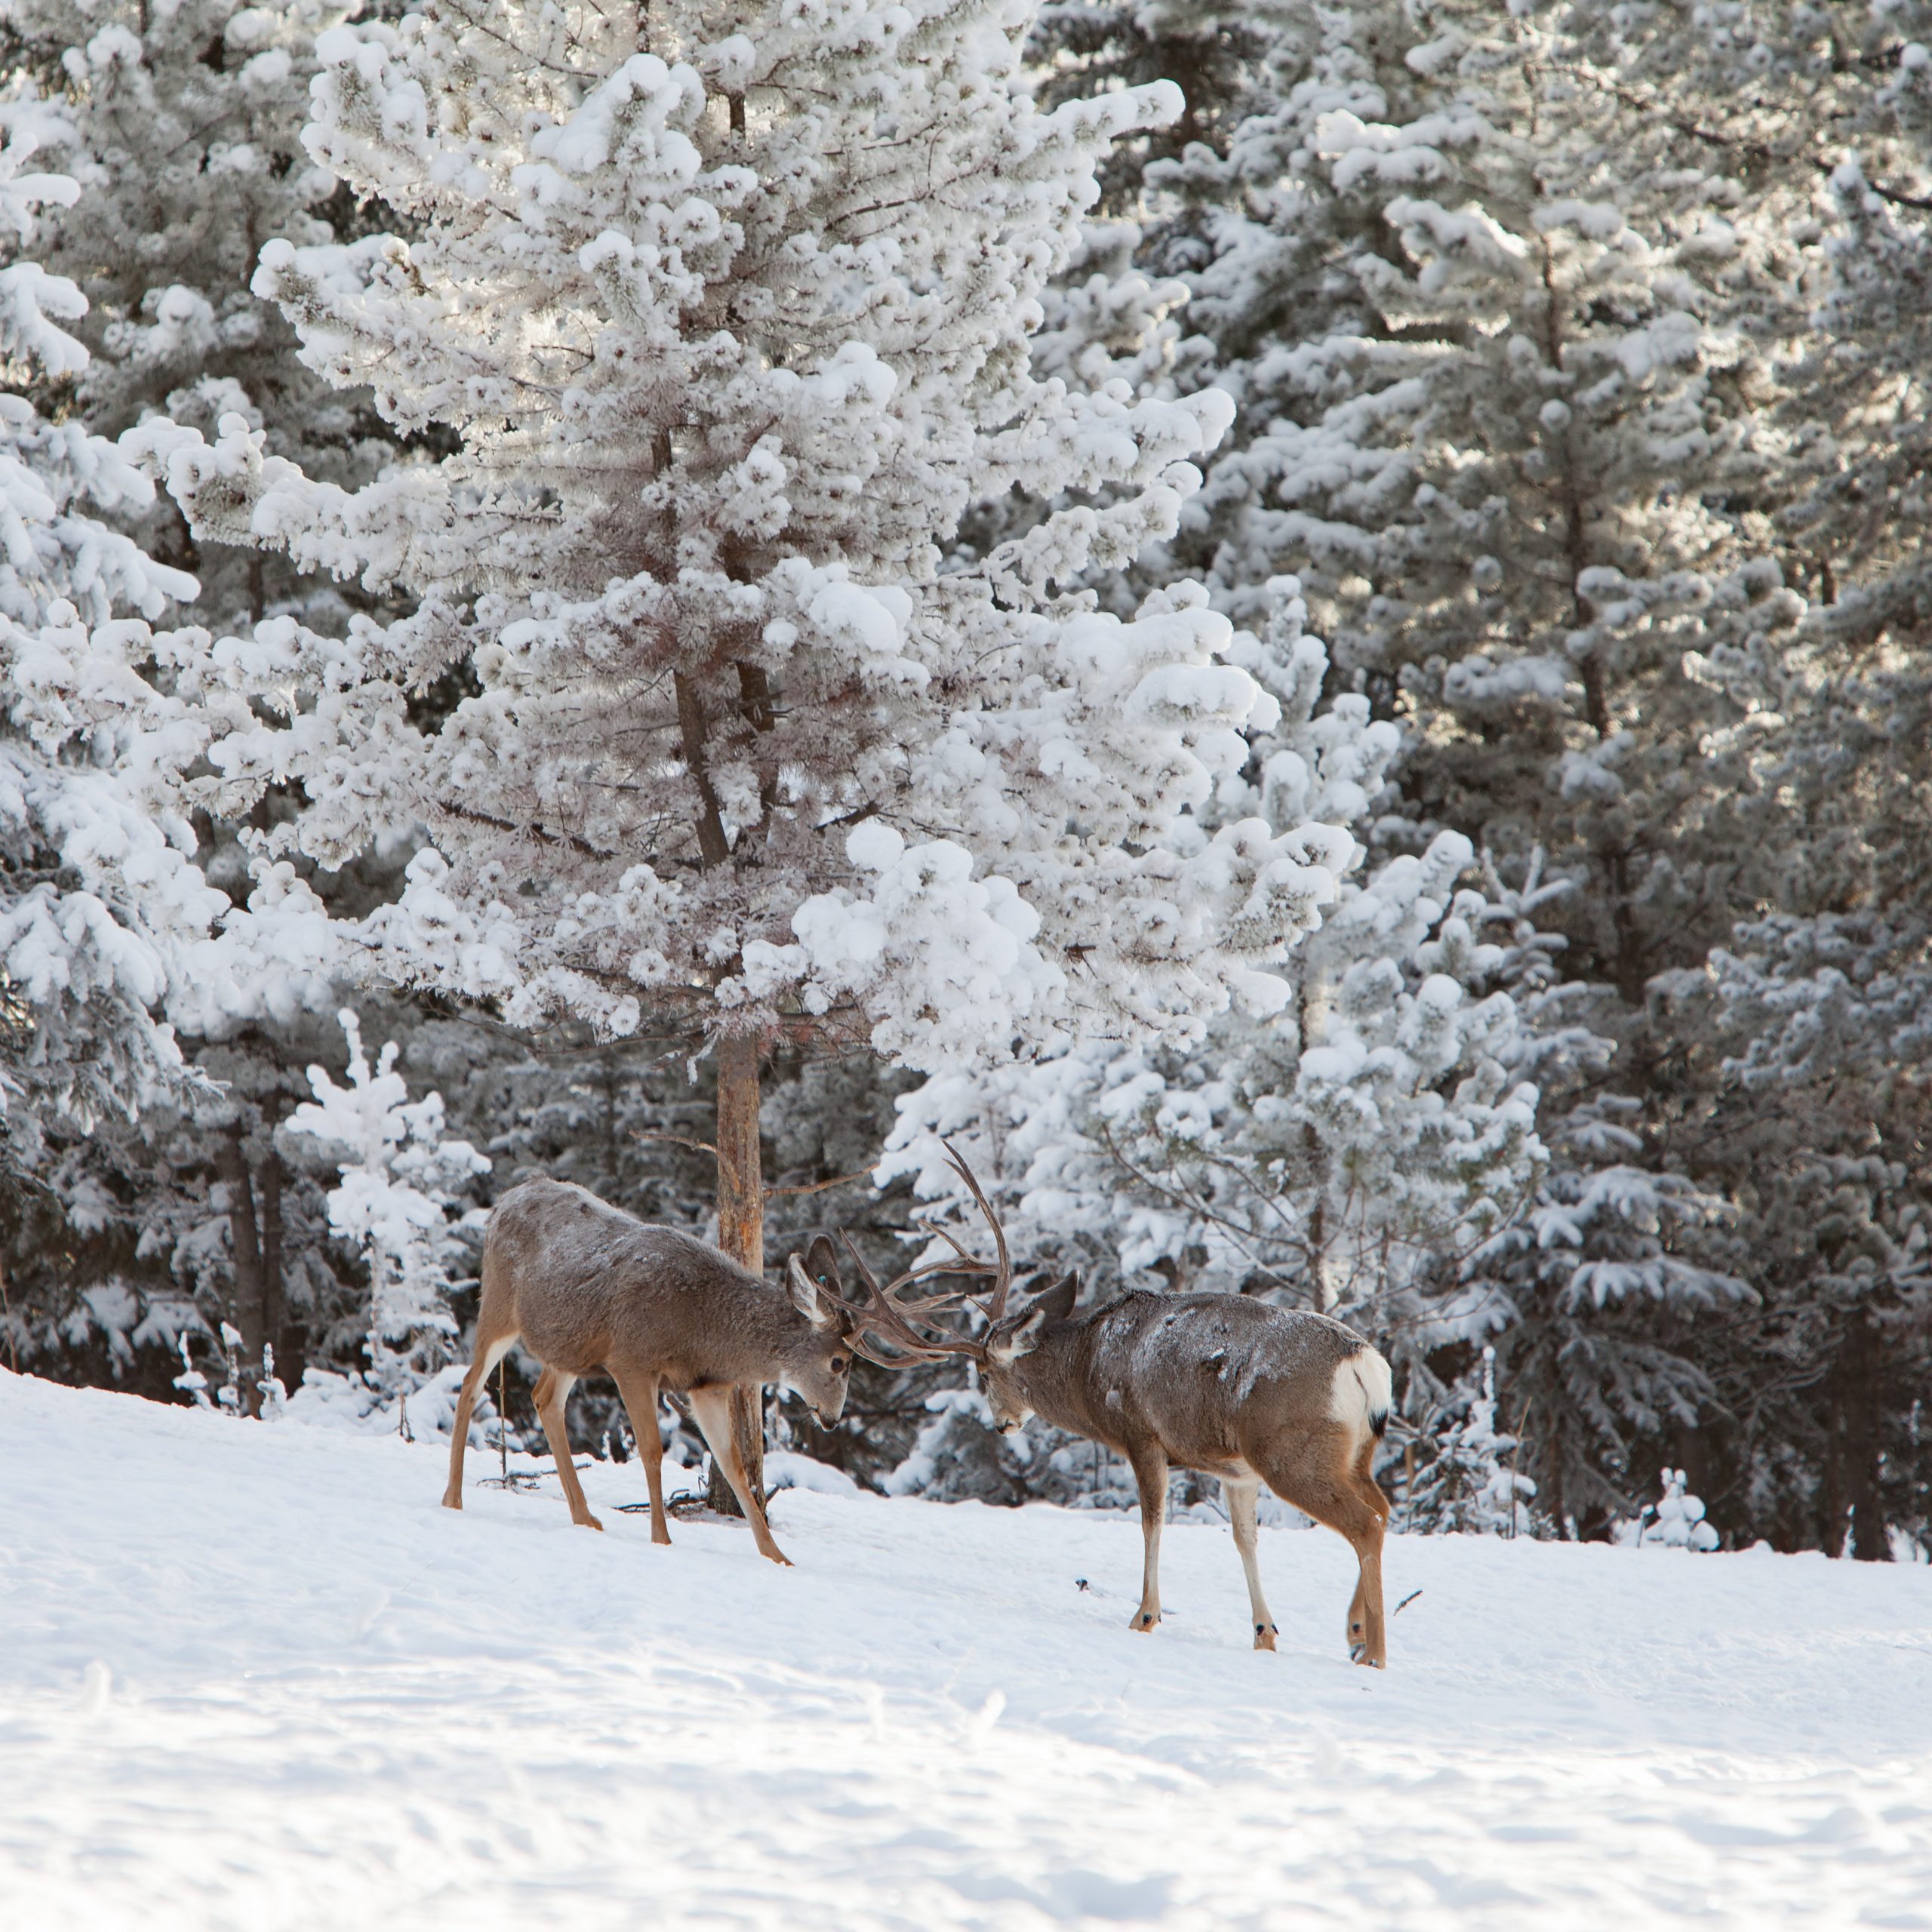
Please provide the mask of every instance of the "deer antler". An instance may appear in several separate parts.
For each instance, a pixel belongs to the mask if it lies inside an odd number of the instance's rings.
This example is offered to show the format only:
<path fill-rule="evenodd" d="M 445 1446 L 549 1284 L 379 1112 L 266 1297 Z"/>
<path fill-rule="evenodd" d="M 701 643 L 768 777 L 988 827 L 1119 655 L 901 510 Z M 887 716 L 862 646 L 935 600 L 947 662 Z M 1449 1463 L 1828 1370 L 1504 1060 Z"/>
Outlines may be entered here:
<path fill-rule="evenodd" d="M 988 1222 L 995 1241 L 997 1260 L 990 1263 L 971 1254 L 947 1229 L 934 1226 L 931 1230 L 947 1242 L 958 1258 L 935 1261 L 906 1271 L 881 1286 L 848 1235 L 840 1231 L 867 1294 L 863 1303 L 832 1297 L 853 1319 L 853 1350 L 868 1360 L 887 1367 L 980 1352 L 980 1343 L 949 1332 L 940 1340 L 912 1325 L 940 1309 L 955 1306 L 966 1297 L 963 1291 L 953 1291 L 907 1302 L 898 1299 L 901 1291 L 921 1281 L 945 1275 L 992 1275 L 995 1282 L 987 1302 L 975 1302 L 991 1324 L 1003 1315 L 1012 1279 L 1011 1263 L 1001 1223 L 971 1170 L 949 1141 L 942 1141 L 950 1161 Z M 898 1355 L 881 1354 L 864 1345 L 863 1331 L 891 1342 Z"/>
<path fill-rule="evenodd" d="M 990 1328 L 1004 1318 L 1013 1280 L 1013 1269 L 1002 1226 L 968 1163 L 949 1140 L 943 1139 L 941 1143 L 955 1172 L 965 1184 L 990 1229 L 995 1244 L 997 1261 L 990 1270 L 983 1261 L 977 1263 L 974 1272 L 991 1272 L 995 1275 L 993 1287 L 987 1301 L 976 1303 Z"/>
<path fill-rule="evenodd" d="M 897 1298 L 901 1290 L 938 1273 L 957 1272 L 951 1263 L 906 1271 L 889 1284 L 881 1285 L 849 1236 L 841 1230 L 840 1236 L 859 1274 L 866 1297 L 862 1302 L 833 1297 L 851 1318 L 854 1329 L 851 1338 L 854 1352 L 883 1367 L 900 1367 L 914 1361 L 940 1359 L 952 1352 L 950 1347 L 919 1331 L 912 1324 L 939 1308 L 957 1305 L 961 1295 L 955 1291 L 904 1303 Z M 898 1354 L 884 1354 L 866 1345 L 863 1331 L 869 1330 L 891 1343 Z"/>

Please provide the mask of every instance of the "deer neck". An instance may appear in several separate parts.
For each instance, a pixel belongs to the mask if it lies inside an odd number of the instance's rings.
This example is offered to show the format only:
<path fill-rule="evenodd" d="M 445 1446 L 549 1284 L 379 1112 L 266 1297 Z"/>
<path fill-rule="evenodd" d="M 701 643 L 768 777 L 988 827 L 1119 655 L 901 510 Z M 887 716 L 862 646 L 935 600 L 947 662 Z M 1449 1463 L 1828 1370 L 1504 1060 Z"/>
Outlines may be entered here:
<path fill-rule="evenodd" d="M 1081 1399 L 1081 1325 L 1068 1321 L 1048 1327 L 1035 1347 L 1014 1364 L 1016 1378 L 1029 1407 L 1044 1423 L 1076 1433 L 1089 1432 L 1088 1404 Z"/>

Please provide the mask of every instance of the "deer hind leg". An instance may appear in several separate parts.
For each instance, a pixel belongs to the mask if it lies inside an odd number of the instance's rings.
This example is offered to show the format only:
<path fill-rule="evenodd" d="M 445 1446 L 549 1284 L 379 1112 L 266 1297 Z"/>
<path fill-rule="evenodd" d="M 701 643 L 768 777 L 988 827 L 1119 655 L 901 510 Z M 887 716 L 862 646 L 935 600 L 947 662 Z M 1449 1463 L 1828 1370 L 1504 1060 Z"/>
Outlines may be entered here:
<path fill-rule="evenodd" d="M 1223 1478 L 1222 1481 L 1223 1494 L 1228 1509 L 1233 1537 L 1244 1567 L 1250 1599 L 1254 1649 L 1272 1651 L 1276 1648 L 1277 1629 L 1263 1596 L 1259 1572 L 1256 1510 L 1259 1480 Z"/>
<path fill-rule="evenodd" d="M 1360 1540 L 1353 1537 L 1361 1567 L 1357 1589 L 1349 1613 L 1348 1638 L 1351 1655 L 1358 1662 L 1380 1668 L 1386 1665 L 1386 1632 L 1381 1571 L 1382 1545 L 1391 1510 L 1386 1497 L 1373 1478 L 1372 1466 L 1376 1444 L 1373 1440 L 1364 1443 L 1352 1472 L 1355 1493 L 1364 1512 L 1364 1526 L 1359 1531 Z"/>
<path fill-rule="evenodd" d="M 731 1384 L 719 1384 L 688 1392 L 691 1414 L 751 1526 L 758 1552 L 776 1563 L 789 1567 L 789 1562 L 772 1538 L 761 1494 L 751 1484 L 740 1454 L 731 1414 Z"/>
<path fill-rule="evenodd" d="M 1386 1664 L 1386 1633 L 1381 1579 L 1381 1552 L 1389 1512 L 1386 1499 L 1367 1471 L 1374 1446 L 1371 1442 L 1338 1444 L 1332 1454 L 1316 1454 L 1269 1468 L 1266 1478 L 1278 1495 L 1346 1538 L 1357 1554 L 1360 1573 L 1348 1617 L 1347 1639 L 1350 1655 L 1356 1663 L 1380 1668 Z"/>
<path fill-rule="evenodd" d="M 632 1371 L 614 1371 L 647 1477 L 651 1509 L 651 1534 L 653 1543 L 668 1545 L 670 1542 L 664 1503 L 662 1470 L 663 1440 L 657 1406 L 659 1383 L 657 1376 Z"/>
<path fill-rule="evenodd" d="M 567 1432 L 565 1413 L 567 1398 L 577 1377 L 552 1367 L 546 1367 L 533 1391 L 534 1400 L 565 1491 L 573 1522 L 599 1531 L 604 1527 L 590 1511 L 575 1468 Z"/>
<path fill-rule="evenodd" d="M 1168 1464 L 1165 1453 L 1158 1447 L 1129 1451 L 1129 1458 L 1137 1480 L 1143 1532 L 1143 1588 L 1141 1603 L 1130 1624 L 1131 1630 L 1150 1632 L 1161 1620 L 1158 1567 L 1160 1545 L 1167 1504 Z"/>
<path fill-rule="evenodd" d="M 460 1389 L 452 1432 L 448 1478 L 442 1503 L 446 1508 L 459 1510 L 462 1508 L 462 1485 L 468 1433 L 476 1396 L 489 1374 L 518 1338 L 515 1327 L 491 1334 L 487 1309 L 479 1317 L 475 1356 Z M 506 1426 L 506 1419 L 500 1417 L 500 1427 Z"/>

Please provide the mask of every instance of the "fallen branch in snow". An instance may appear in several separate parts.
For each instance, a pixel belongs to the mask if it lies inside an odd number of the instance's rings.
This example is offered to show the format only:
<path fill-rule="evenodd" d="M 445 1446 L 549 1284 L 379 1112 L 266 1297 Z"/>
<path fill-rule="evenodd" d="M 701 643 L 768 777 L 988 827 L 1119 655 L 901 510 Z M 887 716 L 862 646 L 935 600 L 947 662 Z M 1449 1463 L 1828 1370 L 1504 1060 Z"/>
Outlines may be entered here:
<path fill-rule="evenodd" d="M 1417 1589 L 1400 1601 L 1390 1614 L 1392 1617 L 1400 1614 L 1402 1609 L 1423 1593 L 1421 1589 Z"/>

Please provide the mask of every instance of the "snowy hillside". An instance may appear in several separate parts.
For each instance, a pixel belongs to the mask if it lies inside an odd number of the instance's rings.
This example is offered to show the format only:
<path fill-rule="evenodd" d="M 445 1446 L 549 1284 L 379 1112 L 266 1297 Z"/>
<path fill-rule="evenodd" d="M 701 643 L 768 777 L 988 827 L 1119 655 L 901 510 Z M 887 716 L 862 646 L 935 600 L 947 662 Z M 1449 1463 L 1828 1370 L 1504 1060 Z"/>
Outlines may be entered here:
<path fill-rule="evenodd" d="M 1151 1638 L 1130 1635 L 1140 1540 L 1131 1519 L 791 1491 L 776 1500 L 774 1523 L 797 1567 L 768 1566 L 734 1527 L 679 1525 L 672 1549 L 651 1547 L 635 1468 L 586 1472 L 607 1534 L 572 1530 L 557 1496 L 475 1488 L 461 1516 L 440 1510 L 441 1451 L 288 1425 L 259 1426 L 0 1374 L 0 1453 L 11 1475 L 0 1521 L 0 1922 L 13 1932 L 73 1928 L 494 1926 L 1026 1928 L 1131 1922 L 1177 1927 L 1932 1927 L 1932 1568 L 1440 1538 L 1391 1544 L 1391 1602 L 1423 1592 L 1395 1620 L 1386 1675 L 1349 1666 L 1340 1641 L 1352 1560 L 1324 1532 L 1263 1531 L 1263 1558 L 1283 1649 L 1251 1652 L 1238 1564 L 1224 1531 L 1181 1525 L 1164 1543 L 1170 1621 Z"/>

